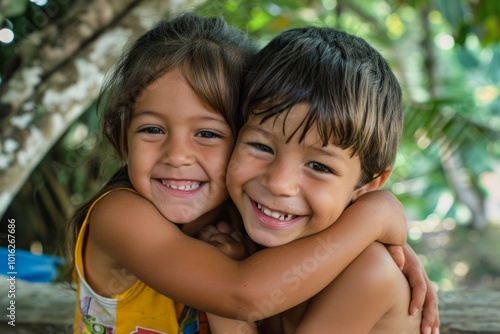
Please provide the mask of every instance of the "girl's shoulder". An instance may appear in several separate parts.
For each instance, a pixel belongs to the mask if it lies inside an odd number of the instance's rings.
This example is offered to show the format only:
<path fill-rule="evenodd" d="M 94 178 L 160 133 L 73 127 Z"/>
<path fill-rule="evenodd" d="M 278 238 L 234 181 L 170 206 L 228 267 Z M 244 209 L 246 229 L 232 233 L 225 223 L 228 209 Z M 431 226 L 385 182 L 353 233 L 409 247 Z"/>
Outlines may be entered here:
<path fill-rule="evenodd" d="M 104 193 L 96 199 L 92 205 L 93 207 L 93 211 L 96 212 L 125 213 L 131 209 L 136 209 L 147 208 L 153 205 L 149 201 L 139 194 L 132 188 L 115 188 Z"/>
<path fill-rule="evenodd" d="M 164 225 L 165 219 L 151 202 L 139 194 L 135 190 L 128 188 L 118 188 L 105 193 L 94 202 L 88 217 L 89 225 L 96 232 L 106 234 L 110 232 L 121 234 L 129 233 L 137 228 L 137 225 L 151 224 L 155 222 L 157 227 L 160 224 Z"/>

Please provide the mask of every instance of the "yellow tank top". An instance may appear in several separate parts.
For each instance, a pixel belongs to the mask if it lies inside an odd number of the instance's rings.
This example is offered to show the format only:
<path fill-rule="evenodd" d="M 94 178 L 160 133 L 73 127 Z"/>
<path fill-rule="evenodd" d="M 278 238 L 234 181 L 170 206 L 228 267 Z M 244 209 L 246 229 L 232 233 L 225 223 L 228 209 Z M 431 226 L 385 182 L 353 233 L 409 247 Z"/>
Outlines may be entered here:
<path fill-rule="evenodd" d="M 111 192 L 107 192 L 92 203 L 78 236 L 75 249 L 75 262 L 76 266 L 74 274 L 77 287 L 77 292 L 74 329 L 74 333 L 105 333 L 122 334 L 167 333 L 171 334 L 178 333 L 179 328 L 178 321 L 184 306 L 158 293 L 139 280 L 131 287 L 122 293 L 114 295 L 110 298 L 101 296 L 95 292 L 85 280 L 85 272 L 83 264 L 83 247 L 85 243 L 86 233 L 88 226 L 88 218 L 93 208 L 98 201 Z M 133 192 L 134 190 L 126 188 L 122 188 Z"/>

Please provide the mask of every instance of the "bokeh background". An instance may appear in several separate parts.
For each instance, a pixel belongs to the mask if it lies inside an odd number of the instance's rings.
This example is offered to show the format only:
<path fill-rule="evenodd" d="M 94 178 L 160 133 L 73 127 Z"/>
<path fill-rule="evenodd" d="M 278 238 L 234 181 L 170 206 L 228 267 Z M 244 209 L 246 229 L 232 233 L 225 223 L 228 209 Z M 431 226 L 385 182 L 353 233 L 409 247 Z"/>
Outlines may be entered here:
<path fill-rule="evenodd" d="M 0 246 L 5 246 L 8 219 L 16 220 L 16 247 L 38 254 L 61 254 L 67 217 L 106 181 L 118 165 L 100 140 L 98 121 L 94 103 L 105 73 L 127 44 L 141 34 L 159 19 L 184 10 L 193 10 L 205 15 L 221 15 L 231 24 L 245 31 L 262 45 L 282 30 L 307 25 L 326 25 L 339 28 L 363 37 L 384 55 L 396 73 L 404 90 L 405 108 L 405 132 L 397 162 L 388 186 L 404 204 L 409 218 L 409 242 L 420 255 L 430 277 L 440 290 L 449 290 L 465 286 L 500 288 L 500 3 L 496 0 L 223 0 L 210 1 L 162 0 L 128 1 L 108 0 L 0 0 Z"/>

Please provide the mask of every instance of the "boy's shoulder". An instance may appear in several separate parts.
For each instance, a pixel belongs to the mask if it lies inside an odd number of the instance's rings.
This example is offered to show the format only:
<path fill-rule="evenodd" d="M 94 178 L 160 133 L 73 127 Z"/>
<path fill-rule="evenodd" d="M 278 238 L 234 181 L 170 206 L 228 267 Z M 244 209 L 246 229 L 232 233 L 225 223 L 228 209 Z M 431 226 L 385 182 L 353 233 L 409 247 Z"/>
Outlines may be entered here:
<path fill-rule="evenodd" d="M 405 292 L 409 289 L 409 285 L 403 273 L 398 267 L 385 246 L 378 242 L 374 242 L 363 251 L 346 269 L 342 275 L 348 276 L 348 280 L 354 285 L 358 284 L 362 284 L 365 291 L 373 291 L 374 294 L 379 294 L 388 293 L 387 299 L 396 294 L 392 293 Z"/>
<path fill-rule="evenodd" d="M 408 328 L 408 310 L 410 299 L 409 285 L 404 276 L 383 244 L 375 242 L 364 250 L 344 271 L 324 289 L 308 301 L 308 306 L 300 322 L 299 327 L 299 332 L 311 332 L 318 333 L 327 332 L 327 328 L 333 328 L 340 333 L 381 333 L 396 332 L 400 329 Z"/>

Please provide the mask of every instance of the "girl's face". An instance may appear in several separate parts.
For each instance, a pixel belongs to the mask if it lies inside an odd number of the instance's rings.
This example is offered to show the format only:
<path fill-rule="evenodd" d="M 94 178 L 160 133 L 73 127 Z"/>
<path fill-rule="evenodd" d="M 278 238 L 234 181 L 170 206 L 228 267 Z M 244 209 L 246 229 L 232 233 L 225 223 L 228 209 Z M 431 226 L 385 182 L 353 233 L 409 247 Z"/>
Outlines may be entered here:
<path fill-rule="evenodd" d="M 234 143 L 234 139 L 230 128 L 223 116 L 207 108 L 198 98 L 185 81 L 177 68 L 165 74 L 143 90 L 137 99 L 133 116 L 127 134 L 128 153 L 127 158 L 129 177 L 136 191 L 155 205 L 165 218 L 172 222 L 182 224 L 194 222 L 207 223 L 214 219 L 213 215 L 218 213 L 218 208 L 228 197 L 224 181 L 228 162 Z"/>
<path fill-rule="evenodd" d="M 284 113 L 261 124 L 261 117 L 252 115 L 240 132 L 227 174 L 227 182 L 228 190 L 242 216 L 246 231 L 255 242 L 268 247 L 278 246 L 320 231 L 334 223 L 351 201 L 365 191 L 364 186 L 356 190 L 361 174 L 361 166 L 358 156 L 351 157 L 350 151 L 342 149 L 332 144 L 324 146 L 315 127 L 311 127 L 303 141 L 299 143 L 298 139 L 303 130 L 302 122 L 309 109 L 309 104 L 299 104 L 294 106 L 286 118 Z M 297 133 L 289 140 L 290 135 L 298 128 Z"/>

